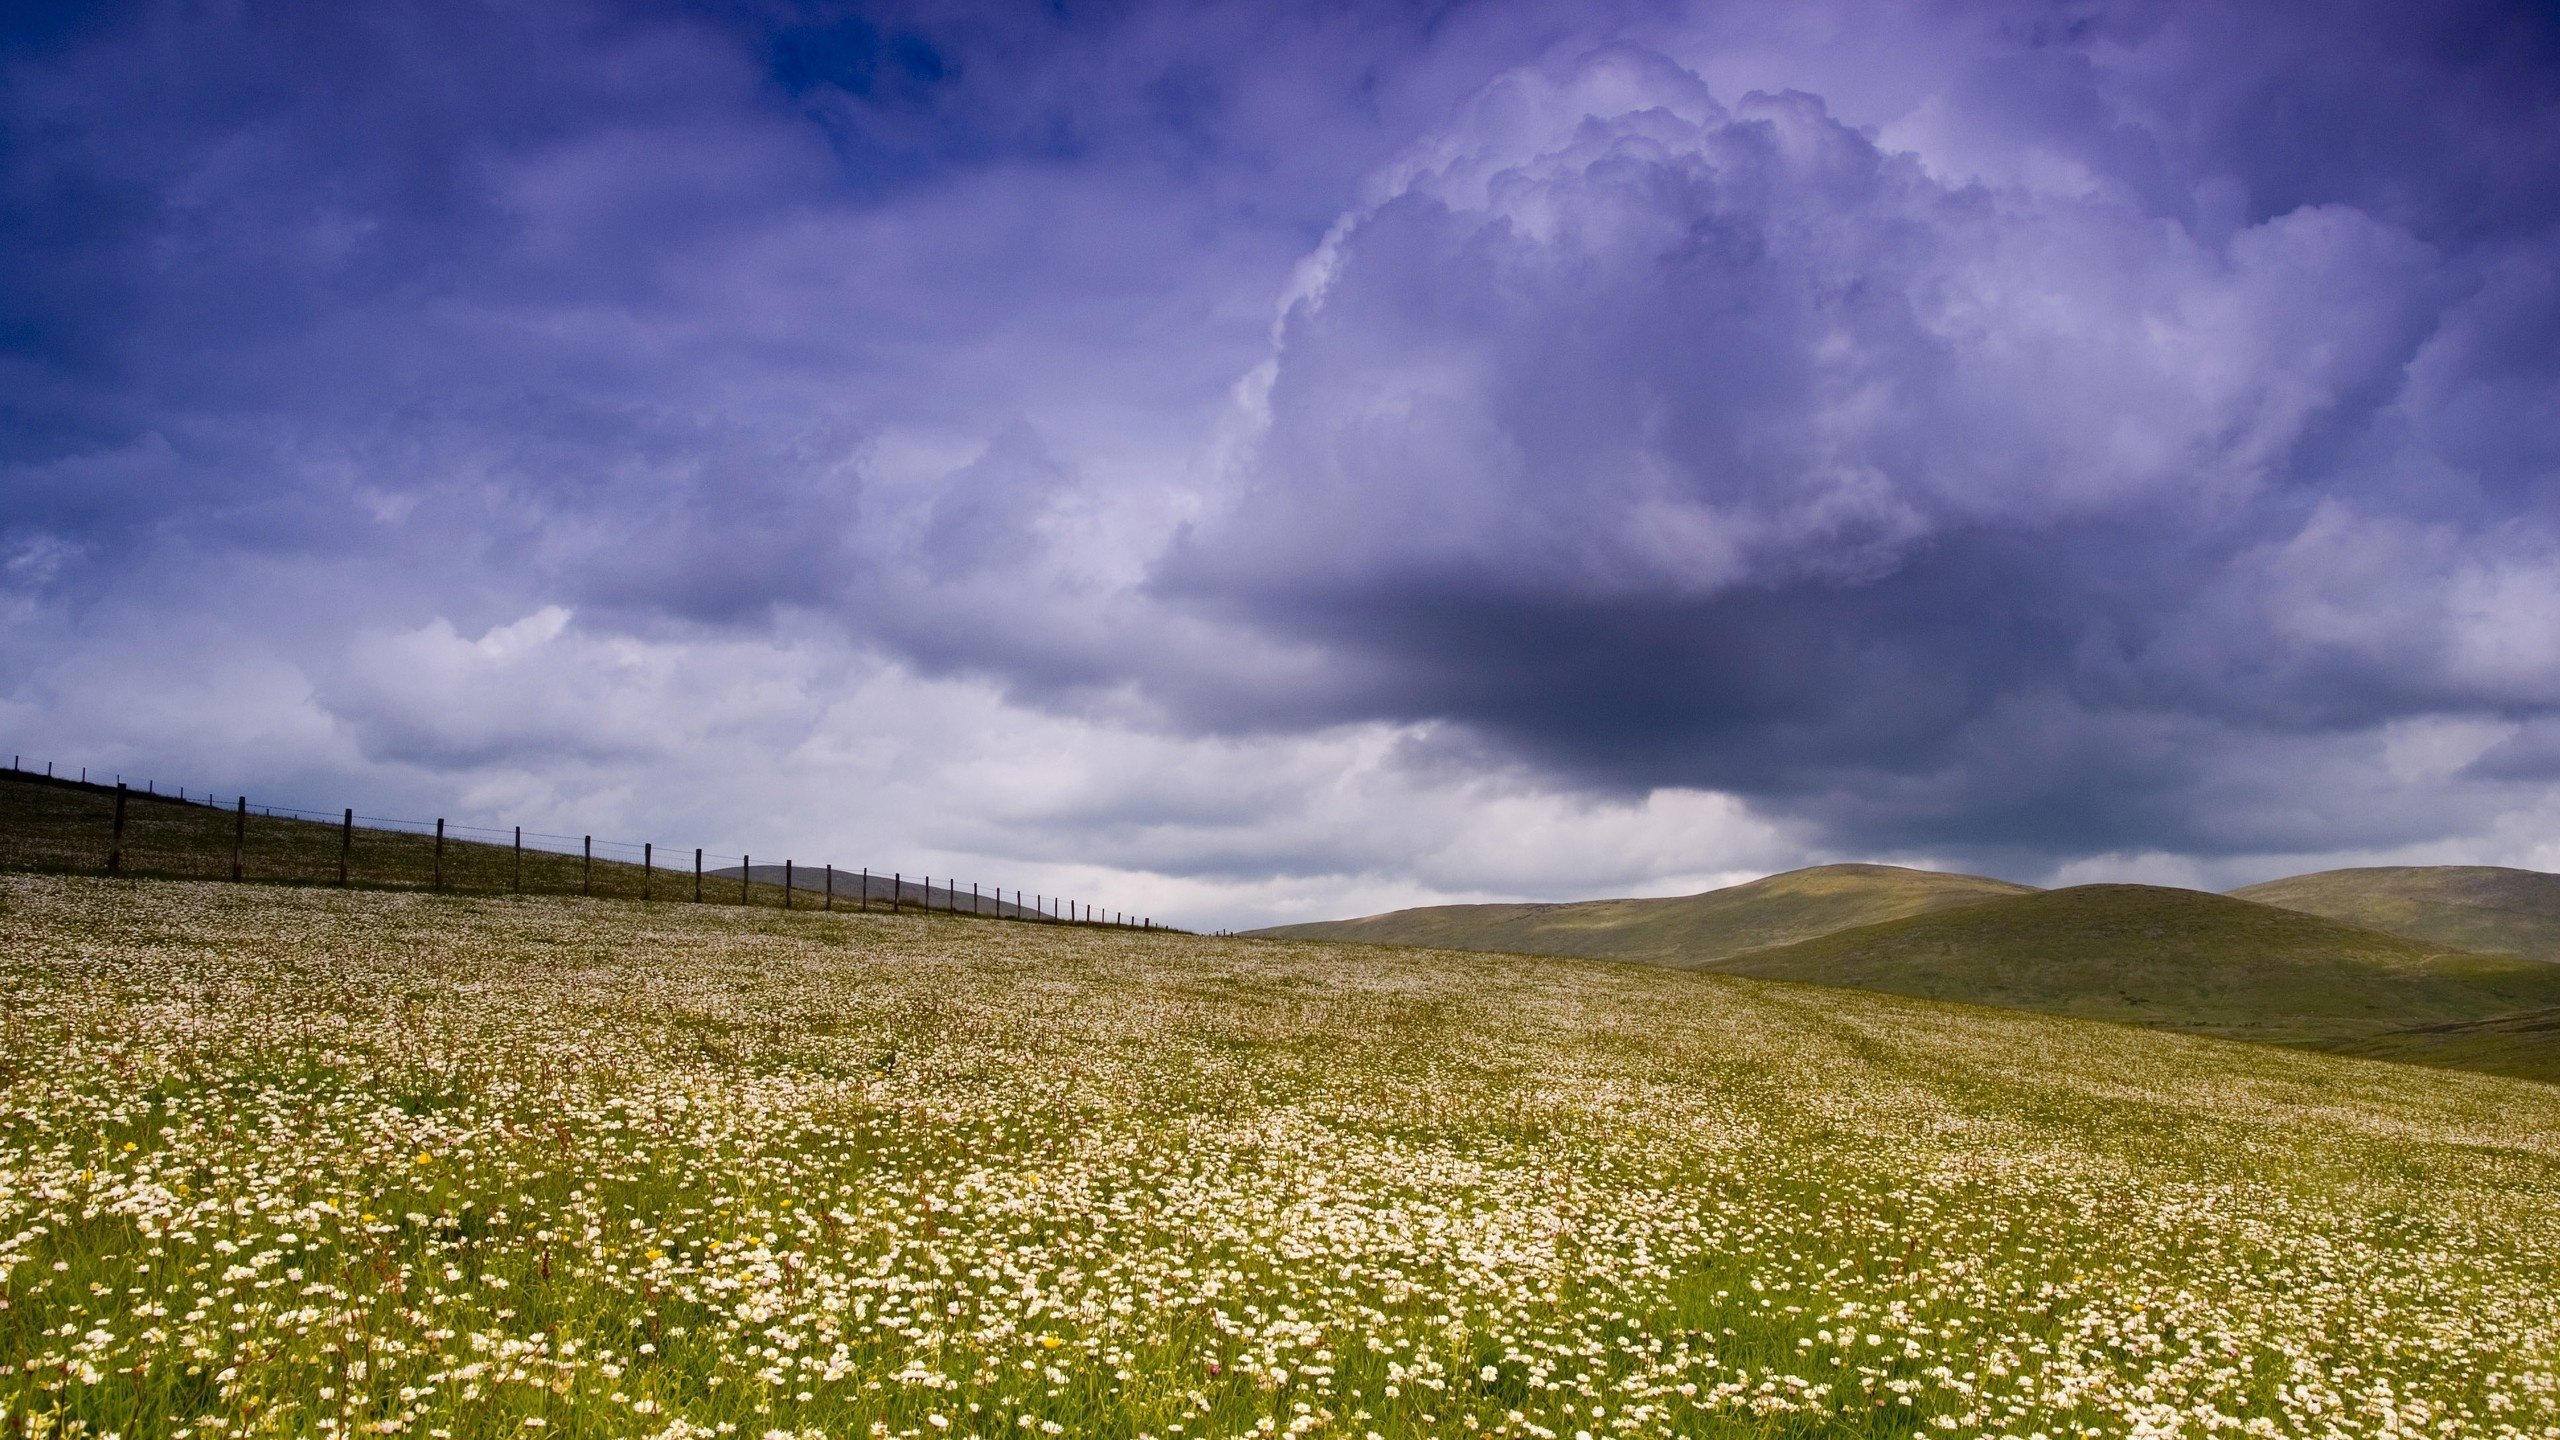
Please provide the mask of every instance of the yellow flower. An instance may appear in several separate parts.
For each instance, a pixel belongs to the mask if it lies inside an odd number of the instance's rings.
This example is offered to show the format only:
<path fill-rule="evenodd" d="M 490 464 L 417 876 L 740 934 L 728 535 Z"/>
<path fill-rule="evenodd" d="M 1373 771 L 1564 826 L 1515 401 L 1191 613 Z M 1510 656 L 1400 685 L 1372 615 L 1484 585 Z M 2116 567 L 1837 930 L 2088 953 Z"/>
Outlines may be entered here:
<path fill-rule="evenodd" d="M 421 1150 L 414 1158 L 414 1165 L 423 1166 L 433 1163 L 434 1157 L 429 1151 Z"/>
<path fill-rule="evenodd" d="M 1062 1343 L 1059 1337 L 1052 1335 L 1045 1335 L 1040 1338 L 1040 1343 L 1044 1348 L 1053 1349 L 1058 1348 Z"/>

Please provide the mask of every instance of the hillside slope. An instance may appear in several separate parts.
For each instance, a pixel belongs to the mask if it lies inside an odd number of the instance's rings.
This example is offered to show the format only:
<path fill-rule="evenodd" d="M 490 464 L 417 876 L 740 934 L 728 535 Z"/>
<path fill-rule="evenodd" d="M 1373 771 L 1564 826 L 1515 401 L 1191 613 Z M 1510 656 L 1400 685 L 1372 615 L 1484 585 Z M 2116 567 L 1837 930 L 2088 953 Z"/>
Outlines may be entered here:
<path fill-rule="evenodd" d="M 2284 1043 L 2335 1046 L 2418 1025 L 2467 1022 L 2560 1005 L 2560 967 L 2511 957 L 2470 954 L 2238 898 L 2150 886 L 2092 885 L 2019 896 L 1853 929 L 1728 960 L 1712 967 L 1726 973 L 1844 986 Z"/>
<path fill-rule="evenodd" d="M 2463 866 L 2354 867 L 2311 873 L 2233 890 L 2233 896 L 2455 948 L 2560 962 L 2560 875 L 2501 867 Z"/>
<path fill-rule="evenodd" d="M 1342 941 L 1634 960 L 1693 967 L 1750 950 L 1795 942 L 1850 927 L 2026 893 L 2030 888 L 1989 878 L 1869 864 L 1842 864 L 1807 868 L 1692 896 L 1544 904 L 1496 904 L 1425 907 L 1348 920 L 1284 926 L 1253 933 L 1266 938 Z"/>
<path fill-rule="evenodd" d="M 2560 1108 L 2548 1087 L 2034 1015 L 1640 965 L 772 909 L 0 874 L 0 1417 L 10 1435 L 394 1434 L 476 1440 L 738 1435 L 1499 1437 L 2156 1435 L 2550 1437 L 2560 1415 Z"/>

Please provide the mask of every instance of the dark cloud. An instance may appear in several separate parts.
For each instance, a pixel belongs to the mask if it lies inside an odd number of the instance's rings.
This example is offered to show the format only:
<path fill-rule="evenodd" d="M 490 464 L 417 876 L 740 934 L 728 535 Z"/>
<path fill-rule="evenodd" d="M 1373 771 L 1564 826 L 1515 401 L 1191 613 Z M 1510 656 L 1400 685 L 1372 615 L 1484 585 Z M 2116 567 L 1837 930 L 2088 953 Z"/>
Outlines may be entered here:
<path fill-rule="evenodd" d="M 620 795 L 692 735 L 796 752 L 854 700 L 861 655 L 920 686 L 902 720 L 949 752 L 1006 727 L 1123 766 L 1120 785 L 1002 814 L 1041 845 L 1222 876 L 1390 871 L 1400 845 L 1439 891 L 1528 864 L 1426 836 L 1326 790 L 1329 765 L 1451 828 L 1516 805 L 1639 878 L 1842 852 L 1969 856 L 2022 875 L 2114 851 L 2256 856 L 2488 836 L 2548 799 L 2560 656 L 2560 30 L 2547 6 L 2074 2 L 976 5 L 737 2 L 31 7 L 0 21 L 0 717 L 166 745 L 191 705 L 238 704 L 239 727 L 422 788 L 563 773 Z M 943 685 L 981 686 L 1014 708 L 943 718 Z M 690 654 L 739 688 L 734 706 L 685 692 Z M 679 718 L 592 730 L 622 696 Z M 1662 860 L 1673 834 L 1715 863 Z"/>
<path fill-rule="evenodd" d="M 2471 823 L 2477 810 L 2389 785 L 2336 783 L 2392 722 L 2428 715 L 2529 715 L 2560 700 L 2560 648 L 2537 637 L 2556 614 L 2546 353 L 2520 338 L 2543 302 L 2538 250 L 2456 243 L 2525 218 L 2548 196 L 2509 196 L 2465 221 L 2393 192 L 2378 153 L 2340 184 L 2219 229 L 2158 201 L 2226 173 L 2181 171 L 2179 148 L 2234 162 L 2236 149 L 2135 127 L 2088 55 L 2125 33 L 2040 34 L 1971 70 L 1982 110 L 2070 150 L 2103 185 L 1954 181 L 1833 117 L 1809 94 L 1716 96 L 1658 53 L 1609 49 L 1504 80 L 1337 229 L 1284 322 L 1231 502 L 1185 537 L 1158 576 L 1168 594 L 1372 663 L 1337 698 L 1344 712 L 1461 719 L 1595 785 L 1716 787 L 1821 821 L 1838 843 L 2053 854 L 2139 847 L 2214 854 L 2392 843 Z M 2181 15 L 2130 38 L 2169 49 L 2199 43 Z M 2442 181 L 2414 149 L 2397 158 L 2413 188 Z"/>

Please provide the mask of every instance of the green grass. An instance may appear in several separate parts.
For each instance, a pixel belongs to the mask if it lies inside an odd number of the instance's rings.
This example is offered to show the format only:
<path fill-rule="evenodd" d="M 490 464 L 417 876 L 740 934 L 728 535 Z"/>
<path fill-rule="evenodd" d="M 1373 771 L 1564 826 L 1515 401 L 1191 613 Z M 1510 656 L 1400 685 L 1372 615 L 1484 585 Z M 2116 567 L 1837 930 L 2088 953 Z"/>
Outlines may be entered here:
<path fill-rule="evenodd" d="M 1255 933 L 1273 938 L 1343 941 L 1638 960 L 1662 964 L 1701 964 L 1751 950 L 1798 941 L 1845 928 L 2026 892 L 2030 888 L 1992 879 L 1880 865 L 1817 866 L 1692 896 L 1547 904 L 1460 905 L 1417 908 L 1357 919 L 1285 926 Z"/>
<path fill-rule="evenodd" d="M 2560 1109 L 2541 1085 L 1918 1000 L 1587 961 L 750 909 L 23 875 L 0 882 L 0 1435 L 841 1436 L 1971 1436 L 2553 1434 L 2560 1420 Z"/>
<path fill-rule="evenodd" d="M 2560 875 L 2501 867 L 2422 866 L 2353 868 L 2312 873 L 2239 889 L 2233 895 L 2453 948 L 2560 962 Z"/>
<path fill-rule="evenodd" d="M 2339 1044 L 2418 1024 L 2465 1021 L 2560 1004 L 2560 966 L 2504 956 L 2474 955 L 2231 897 L 2149 885 L 2092 885 L 2020 896 L 1855 929 L 1727 960 L 1715 967 L 1729 973 L 1839 985 L 2293 1044 Z"/>
<path fill-rule="evenodd" d="M 2560 1084 L 2560 1007 L 2465 1021 L 2443 1022 L 2401 1028 L 2327 1047 L 2342 1053 L 2522 1077 Z"/>

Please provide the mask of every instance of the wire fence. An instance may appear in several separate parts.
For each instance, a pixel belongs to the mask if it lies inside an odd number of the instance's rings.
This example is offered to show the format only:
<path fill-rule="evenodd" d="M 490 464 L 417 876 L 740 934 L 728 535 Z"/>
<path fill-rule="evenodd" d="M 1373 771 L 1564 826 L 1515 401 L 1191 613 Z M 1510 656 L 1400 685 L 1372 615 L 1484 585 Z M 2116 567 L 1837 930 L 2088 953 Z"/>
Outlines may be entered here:
<path fill-rule="evenodd" d="M 644 902 L 720 903 L 786 909 L 875 911 L 1166 931 L 1147 917 L 1061 897 L 940 877 L 781 860 L 525 829 L 300 808 L 81 768 L 78 772 L 14 755 L 0 782 L 0 869 L 501 894 L 573 895 Z"/>

